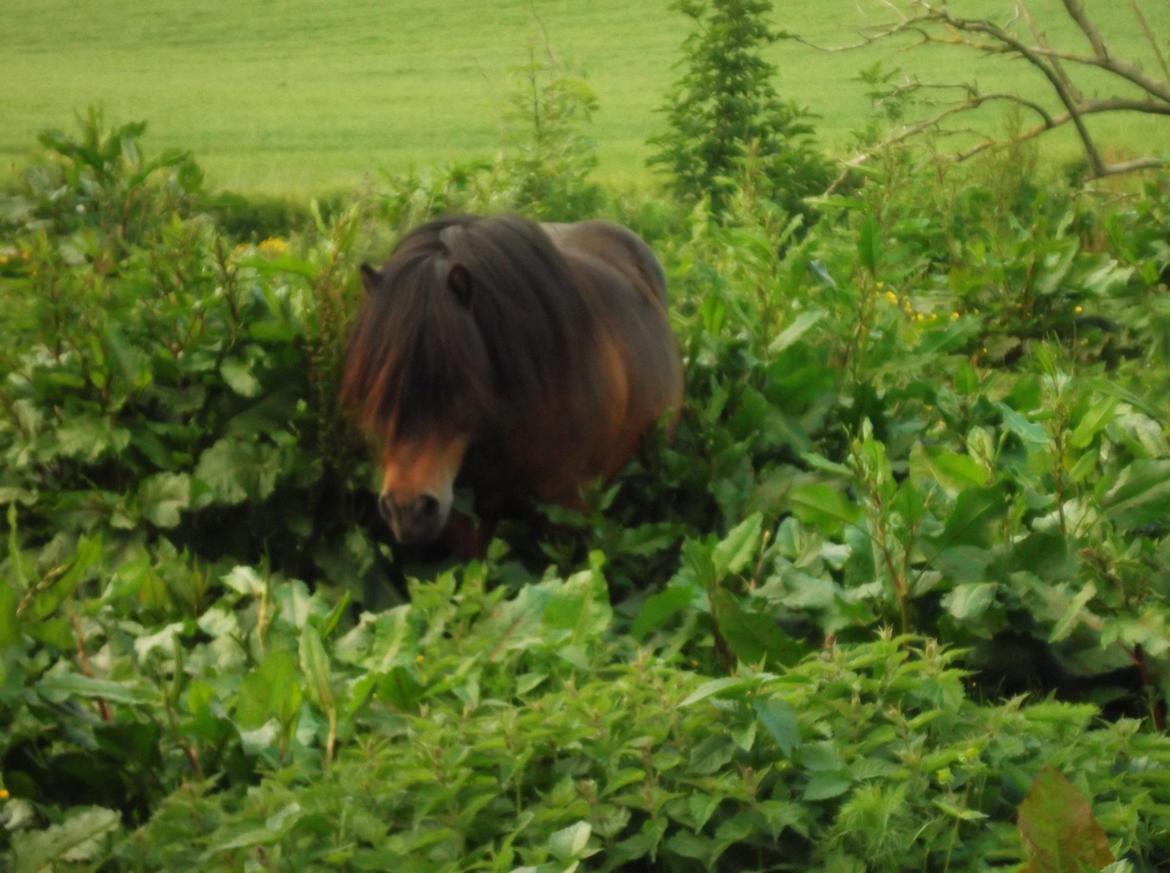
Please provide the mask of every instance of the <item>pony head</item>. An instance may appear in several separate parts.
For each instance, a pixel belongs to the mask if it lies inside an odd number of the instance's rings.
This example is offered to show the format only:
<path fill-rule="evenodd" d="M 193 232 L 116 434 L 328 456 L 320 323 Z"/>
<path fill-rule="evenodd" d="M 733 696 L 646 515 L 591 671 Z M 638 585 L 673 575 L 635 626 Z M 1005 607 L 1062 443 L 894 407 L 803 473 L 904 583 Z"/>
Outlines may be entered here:
<path fill-rule="evenodd" d="M 423 224 L 402 239 L 380 271 L 363 264 L 362 275 L 367 293 L 348 343 L 341 398 L 376 444 L 383 470 L 378 508 L 399 542 L 432 542 L 443 530 L 451 510 L 455 481 L 469 448 L 481 441 L 504 442 L 536 405 L 553 398 L 574 365 L 573 347 L 589 335 L 591 320 L 579 294 L 565 293 L 573 284 L 564 258 L 538 226 L 521 218 L 458 216 Z"/>

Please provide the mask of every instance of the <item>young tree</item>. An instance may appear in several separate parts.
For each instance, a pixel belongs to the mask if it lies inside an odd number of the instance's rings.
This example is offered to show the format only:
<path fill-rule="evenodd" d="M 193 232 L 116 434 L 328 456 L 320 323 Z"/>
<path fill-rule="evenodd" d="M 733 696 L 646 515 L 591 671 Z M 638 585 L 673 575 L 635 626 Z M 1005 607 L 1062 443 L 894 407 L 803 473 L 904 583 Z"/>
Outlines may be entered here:
<path fill-rule="evenodd" d="M 814 148 L 810 113 L 780 98 L 773 84 L 778 68 L 762 57 L 762 50 L 779 38 L 768 23 L 772 0 L 675 0 L 673 6 L 695 22 L 683 45 L 685 72 L 672 88 L 662 109 L 668 120 L 668 130 L 650 141 L 658 149 L 649 162 L 668 171 L 672 192 L 687 202 L 709 197 L 714 214 L 721 214 L 742 173 L 744 158 L 753 151 L 753 167 L 764 177 L 756 182 L 762 193 L 791 211 L 807 212 L 800 198 L 823 190 L 829 178 L 828 165 Z"/>

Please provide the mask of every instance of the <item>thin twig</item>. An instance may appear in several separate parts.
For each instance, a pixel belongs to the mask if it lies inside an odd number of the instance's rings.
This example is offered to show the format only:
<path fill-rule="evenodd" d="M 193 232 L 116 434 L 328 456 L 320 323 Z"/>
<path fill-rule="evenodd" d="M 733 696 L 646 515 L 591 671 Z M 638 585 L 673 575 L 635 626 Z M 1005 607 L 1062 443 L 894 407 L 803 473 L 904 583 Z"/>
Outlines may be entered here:
<path fill-rule="evenodd" d="M 1135 0 L 1129 0 L 1130 6 L 1141 27 L 1144 34 L 1152 49 L 1166 79 L 1170 82 L 1170 66 L 1161 48 L 1150 27 L 1147 19 Z"/>
<path fill-rule="evenodd" d="M 69 619 L 74 632 L 80 667 L 83 675 L 92 679 L 94 676 L 84 644 L 84 635 L 77 615 L 70 610 Z M 111 721 L 111 715 L 108 705 L 103 697 L 98 696 L 96 700 L 102 720 L 106 722 Z"/>

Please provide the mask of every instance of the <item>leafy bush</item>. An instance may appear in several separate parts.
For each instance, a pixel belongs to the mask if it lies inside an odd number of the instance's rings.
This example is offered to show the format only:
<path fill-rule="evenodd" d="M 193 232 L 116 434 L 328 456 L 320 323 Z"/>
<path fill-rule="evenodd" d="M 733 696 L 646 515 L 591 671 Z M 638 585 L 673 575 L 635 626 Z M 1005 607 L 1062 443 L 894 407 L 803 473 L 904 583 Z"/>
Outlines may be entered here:
<path fill-rule="evenodd" d="M 71 849 L 75 860 L 115 856 L 120 869 L 239 868 L 254 860 L 295 870 L 338 865 L 402 869 L 572 869 L 577 862 L 607 870 L 652 861 L 664 869 L 788 867 L 794 869 L 970 869 L 982 861 L 1021 859 L 1026 849 L 1014 825 L 1017 807 L 1044 766 L 1072 773 L 1118 851 L 1146 861 L 1167 851 L 1170 798 L 1161 770 L 1170 760 L 1170 740 L 1140 735 L 1136 721 L 1094 726 L 1094 708 L 1055 703 L 979 706 L 967 700 L 954 654 L 910 637 L 890 638 L 813 654 L 779 675 L 747 669 L 713 681 L 611 633 L 612 619 L 599 555 L 590 569 L 526 587 L 511 600 L 484 586 L 497 568 L 480 564 L 413 586 L 411 605 L 363 618 L 344 635 L 336 630 L 339 613 L 300 585 L 237 568 L 224 579 L 229 593 L 197 619 L 150 634 L 127 628 L 108 640 L 111 679 L 99 681 L 61 669 L 39 681 L 34 700 L 103 700 L 113 714 L 103 723 L 74 714 L 77 729 L 114 765 L 120 738 L 154 753 L 119 781 L 160 777 L 172 790 L 145 827 L 129 835 L 103 807 L 79 810 L 43 832 L 16 834 L 16 857 L 30 869 Z M 256 788 L 232 775 L 247 761 L 268 775 Z M 90 616 L 96 626 L 116 613 L 109 606 Z M 1050 806 L 1037 814 L 1059 824 L 1062 811 Z M 202 664 L 200 677 L 189 676 L 188 664 Z M 70 836 L 84 829 L 84 851 Z"/>
<path fill-rule="evenodd" d="M 1078 860 L 1149 871 L 1167 864 L 1166 746 L 1169 444 L 1166 433 L 1170 196 L 1163 185 L 1108 203 L 1053 185 L 1020 184 L 1011 198 L 989 200 L 980 179 L 939 172 L 925 192 L 909 155 L 871 170 L 869 184 L 821 203 L 823 219 L 810 228 L 751 184 L 732 191 L 717 222 L 705 207 L 614 200 L 611 211 L 645 222 L 670 275 L 673 321 L 686 362 L 687 403 L 673 440 L 658 440 L 615 481 L 589 491 L 581 514 L 548 507 L 502 525 L 487 559 L 456 570 L 425 564 L 387 543 L 373 516 L 362 451 L 333 407 L 337 349 L 344 334 L 354 263 L 431 211 L 503 202 L 491 167 L 426 174 L 327 220 L 318 212 L 298 237 L 238 242 L 210 215 L 188 158 L 142 159 L 136 125 L 54 138 L 1 208 L 0 491 L 8 534 L 0 571 L 0 849 L 15 868 L 244 866 L 541 869 L 979 869 L 1048 859 L 1040 834 L 1080 834 Z M 409 602 L 396 605 L 391 580 L 409 579 Z"/>
<path fill-rule="evenodd" d="M 350 210 L 330 227 L 320 224 L 320 241 L 302 256 L 282 237 L 237 245 L 196 209 L 190 181 L 199 177 L 187 155 L 144 160 L 137 144 L 143 125 L 127 125 L 105 133 L 92 116 L 76 141 L 62 135 L 45 136 L 48 155 L 25 173 L 26 185 L 13 199 L 4 269 L 5 324 L 0 359 L 5 375 L 0 441 L 5 460 L 0 485 L 5 503 L 17 507 L 24 547 L 48 550 L 21 558 L 31 584 L 61 562 L 84 536 L 101 536 L 110 549 L 129 550 L 147 573 L 157 560 L 153 548 L 159 541 L 212 558 L 228 555 L 250 562 L 265 558 L 296 570 L 343 560 L 329 531 L 350 531 L 354 514 L 337 516 L 337 499 L 357 483 L 360 454 L 335 411 L 336 360 L 345 325 L 358 212 Z M 373 546 L 352 536 L 348 546 L 368 568 Z"/>

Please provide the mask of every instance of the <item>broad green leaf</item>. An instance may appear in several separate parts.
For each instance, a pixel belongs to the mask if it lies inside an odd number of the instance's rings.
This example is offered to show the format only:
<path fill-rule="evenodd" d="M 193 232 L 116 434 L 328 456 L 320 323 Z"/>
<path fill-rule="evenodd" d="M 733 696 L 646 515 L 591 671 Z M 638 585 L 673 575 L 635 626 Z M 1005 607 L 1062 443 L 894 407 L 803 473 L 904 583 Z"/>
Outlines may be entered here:
<path fill-rule="evenodd" d="M 19 599 L 17 593 L 6 579 L 0 579 L 0 650 L 8 646 L 16 645 L 20 637 L 20 627 L 16 612 Z"/>
<path fill-rule="evenodd" d="M 232 437 L 224 437 L 202 453 L 194 474 L 208 488 L 209 502 L 233 505 L 249 500 L 264 500 L 271 494 L 281 473 L 280 450 L 268 443 L 248 442 Z"/>
<path fill-rule="evenodd" d="M 75 553 L 65 572 L 47 586 L 42 586 L 30 602 L 23 606 L 20 615 L 25 620 L 44 620 L 54 615 L 63 602 L 69 597 L 86 578 L 90 577 L 101 560 L 103 547 L 100 537 L 96 536 L 84 536 L 78 541 Z"/>
<path fill-rule="evenodd" d="M 650 523 L 622 530 L 614 547 L 615 553 L 639 556 L 648 556 L 664 550 L 672 546 L 686 531 L 682 526 L 672 523 Z"/>
<path fill-rule="evenodd" d="M 852 787 L 852 781 L 838 772 L 827 771 L 814 773 L 807 784 L 802 796 L 804 800 L 809 801 L 827 800 L 842 795 Z"/>
<path fill-rule="evenodd" d="M 923 456 L 928 468 L 936 479 L 952 492 L 958 492 L 971 487 L 987 487 L 991 478 L 991 472 L 985 467 L 969 456 L 960 454 L 941 448 L 931 448 L 924 451 Z"/>
<path fill-rule="evenodd" d="M 130 442 L 130 431 L 124 428 L 115 427 L 110 419 L 90 414 L 71 416 L 56 430 L 57 448 L 60 454 L 92 463 L 106 455 L 123 451 Z"/>
<path fill-rule="evenodd" d="M 13 873 L 37 873 L 49 869 L 57 869 L 57 862 L 76 863 L 95 862 L 105 854 L 102 838 L 120 829 L 121 818 L 115 810 L 99 807 L 86 807 L 72 809 L 64 821 L 40 831 L 25 832 L 17 831 L 11 834 L 14 860 Z"/>
<path fill-rule="evenodd" d="M 109 703 L 145 707 L 158 706 L 161 701 L 159 689 L 143 680 L 121 681 L 96 679 L 77 673 L 57 673 L 45 677 L 36 684 L 37 691 L 45 698 L 54 702 L 60 702 L 74 698 L 101 699 Z"/>
<path fill-rule="evenodd" d="M 712 560 L 718 577 L 722 578 L 730 574 L 738 574 L 750 563 L 757 553 L 761 534 L 762 514 L 754 513 L 730 531 L 727 536 L 716 545 L 712 553 Z"/>
<path fill-rule="evenodd" d="M 1074 543 L 1070 542 L 1069 538 L 1057 530 L 1051 531 L 1036 531 L 1016 542 L 1012 550 L 1011 558 L 1014 568 L 1028 571 L 1036 575 L 1046 582 L 1053 583 L 1067 580 L 1075 577 L 1078 570 L 1078 561 Z"/>
<path fill-rule="evenodd" d="M 819 322 L 827 313 L 819 308 L 799 314 L 769 345 L 767 354 L 774 355 L 778 354 L 799 340 L 805 333 Z"/>
<path fill-rule="evenodd" d="M 1001 483 L 989 488 L 971 488 L 960 493 L 951 512 L 946 520 L 943 532 L 934 542 L 939 549 L 955 545 L 970 545 L 987 548 L 991 543 L 991 529 L 994 523 L 1003 518 L 1008 508 L 1005 484 Z"/>
<path fill-rule="evenodd" d="M 1093 583 L 1087 582 L 1084 586 L 1072 599 L 1052 629 L 1049 636 L 1049 642 L 1056 643 L 1068 637 L 1075 628 L 1086 606 L 1096 595 L 1097 591 Z"/>
<path fill-rule="evenodd" d="M 731 692 L 738 692 L 752 685 L 752 680 L 740 677 L 720 677 L 706 682 L 688 696 L 679 704 L 680 708 L 686 707 L 712 696 L 723 696 Z"/>
<path fill-rule="evenodd" d="M 143 480 L 138 492 L 138 497 L 143 517 L 148 521 L 160 528 L 168 529 L 176 527 L 180 523 L 182 511 L 188 508 L 190 503 L 190 478 L 187 474 L 171 473 L 160 473 Z"/>
<path fill-rule="evenodd" d="M 693 602 L 693 593 L 691 589 L 680 586 L 669 586 L 660 592 L 646 598 L 642 603 L 630 631 L 633 638 L 641 640 L 649 633 L 665 625 L 673 616 L 686 609 Z"/>
<path fill-rule="evenodd" d="M 152 378 L 149 356 L 141 349 L 130 344 L 113 324 L 108 324 L 105 337 L 107 351 L 113 372 L 119 377 L 126 392 L 131 393 L 139 391 L 150 385 Z"/>
<path fill-rule="evenodd" d="M 879 223 L 873 215 L 866 215 L 859 230 L 857 246 L 860 263 L 866 268 L 871 275 L 876 275 L 881 256 L 881 232 Z"/>
<path fill-rule="evenodd" d="M 728 591 L 721 589 L 713 593 L 712 608 L 721 636 L 738 659 L 746 664 L 756 664 L 763 661 L 772 666 L 792 664 L 804 654 L 804 649 L 783 631 L 774 619 L 766 614 L 747 610 L 740 606 Z"/>
<path fill-rule="evenodd" d="M 608 601 L 608 589 L 604 578 L 599 571 L 590 569 L 576 573 L 563 583 L 551 589 L 543 615 L 543 620 L 546 627 L 568 633 L 568 639 L 580 644 L 586 641 L 596 639 L 608 631 L 613 613 Z"/>
<path fill-rule="evenodd" d="M 391 668 L 377 683 L 377 695 L 399 709 L 405 711 L 413 711 L 423 696 L 425 689 L 414 677 L 407 668 L 399 665 Z"/>
<path fill-rule="evenodd" d="M 237 697 L 236 718 L 242 730 L 261 729 L 270 718 L 286 725 L 294 718 L 301 705 L 302 691 L 299 680 L 300 672 L 294 653 L 284 649 L 274 649 L 268 653 L 259 666 L 244 677 Z"/>
<path fill-rule="evenodd" d="M 998 586 L 993 583 L 965 583 L 957 586 L 943 598 L 943 605 L 953 617 L 961 621 L 972 621 L 978 619 L 994 601 Z"/>
<path fill-rule="evenodd" d="M 260 596 L 265 592 L 266 584 L 253 568 L 241 565 L 235 567 L 221 578 L 224 584 L 233 590 L 245 596 Z"/>
<path fill-rule="evenodd" d="M 236 393 L 244 397 L 256 397 L 260 392 L 262 386 L 252 373 L 248 364 L 234 357 L 229 357 L 221 364 L 220 372 L 228 386 Z"/>
<path fill-rule="evenodd" d="M 551 834 L 549 838 L 549 848 L 558 859 L 564 861 L 586 857 L 591 853 L 586 852 L 592 831 L 592 827 L 586 821 L 581 821 Z"/>
<path fill-rule="evenodd" d="M 665 845 L 673 854 L 701 862 L 707 869 L 711 868 L 710 860 L 714 854 L 716 847 L 714 841 L 708 837 L 686 830 L 681 830 L 672 834 L 667 840 Z"/>
<path fill-rule="evenodd" d="M 1050 295 L 1054 293 L 1060 288 L 1070 269 L 1079 250 L 1079 246 L 1075 240 L 1065 239 L 1062 243 L 1060 250 L 1048 254 L 1040 260 L 1037 270 L 1038 275 L 1035 280 L 1035 291 L 1041 295 Z"/>
<path fill-rule="evenodd" d="M 715 733 L 702 737 L 691 749 L 689 764 L 690 769 L 701 775 L 711 775 L 720 771 L 731 761 L 735 754 L 736 747 L 731 737 L 723 733 Z"/>
<path fill-rule="evenodd" d="M 496 663 L 509 652 L 528 648 L 543 641 L 543 619 L 545 610 L 552 595 L 554 585 L 559 587 L 562 583 L 557 582 L 528 585 L 514 598 L 496 605 L 489 618 L 480 624 L 482 638 L 489 646 L 489 658 Z"/>
<path fill-rule="evenodd" d="M 1085 412 L 1069 437 L 1069 444 L 1075 448 L 1084 449 L 1092 442 L 1093 438 L 1113 420 L 1118 401 L 1112 397 L 1107 397 L 1092 406 Z"/>
<path fill-rule="evenodd" d="M 995 404 L 1002 416 L 1004 425 L 1006 429 L 1017 436 L 1027 446 L 1046 446 L 1049 441 L 1048 436 L 1044 428 L 1040 425 L 1030 421 L 1025 416 L 1003 403 L 999 402 Z"/>
<path fill-rule="evenodd" d="M 851 501 L 839 490 L 821 483 L 810 483 L 792 488 L 788 494 L 788 500 L 794 514 L 803 522 L 815 525 L 829 535 L 839 535 L 844 526 L 858 523 L 861 517 L 861 511 L 857 504 Z"/>
<path fill-rule="evenodd" d="M 1096 870 L 1114 861 L 1107 836 L 1094 818 L 1088 800 L 1055 767 L 1047 766 L 1039 771 L 1019 809 L 1018 826 L 1028 854 L 1028 873 L 1079 873 L 1086 869 Z"/>
<path fill-rule="evenodd" d="M 305 622 L 300 638 L 299 653 L 301 667 L 306 679 L 305 690 L 309 699 L 323 711 L 329 714 L 335 710 L 329 661 L 319 634 L 311 622 Z"/>
<path fill-rule="evenodd" d="M 780 697 L 774 695 L 767 698 L 758 698 L 753 701 L 753 706 L 760 721 L 776 743 L 783 754 L 788 757 L 800 743 L 799 725 L 795 711 Z"/>
<path fill-rule="evenodd" d="M 1155 523 L 1164 522 L 1170 515 L 1170 460 L 1137 460 L 1124 470 L 1102 500 L 1108 518 L 1123 529 L 1132 529 Z"/>

